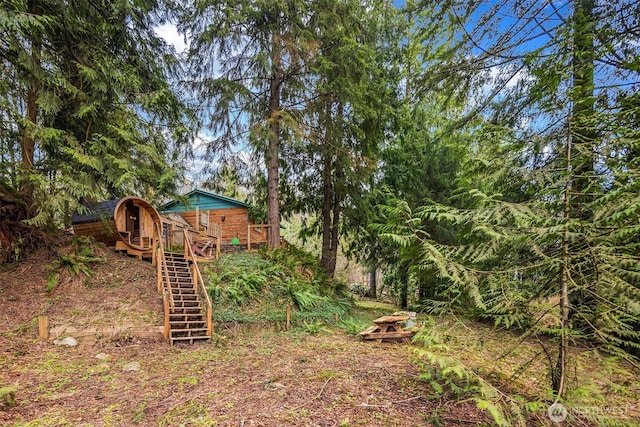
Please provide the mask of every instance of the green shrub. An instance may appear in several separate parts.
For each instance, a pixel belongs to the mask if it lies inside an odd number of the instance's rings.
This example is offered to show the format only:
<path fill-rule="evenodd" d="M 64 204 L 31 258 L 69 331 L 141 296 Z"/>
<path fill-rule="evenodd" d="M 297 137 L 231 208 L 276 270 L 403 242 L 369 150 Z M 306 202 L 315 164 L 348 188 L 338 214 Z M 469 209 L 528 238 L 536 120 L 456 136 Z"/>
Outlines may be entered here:
<path fill-rule="evenodd" d="M 314 257 L 294 247 L 288 247 L 273 251 L 262 251 L 258 253 L 241 253 L 226 255 L 215 262 L 203 268 L 203 275 L 208 286 L 208 291 L 215 305 L 214 312 L 217 321 L 237 321 L 242 320 L 256 322 L 282 322 L 285 318 L 285 312 L 287 305 L 293 307 L 292 322 L 299 325 L 316 320 L 332 321 L 336 314 L 342 317 L 348 312 L 352 304 L 351 300 L 345 297 L 348 293 L 344 282 L 331 281 Z"/>
<path fill-rule="evenodd" d="M 104 262 L 103 258 L 95 256 L 95 241 L 89 237 L 80 236 L 73 238 L 69 247 L 58 251 L 57 257 L 48 268 L 51 272 L 47 277 L 46 291 L 49 292 L 57 286 L 61 279 L 60 270 L 66 269 L 70 277 L 77 276 L 83 274 L 88 277 L 92 276 L 91 264 L 99 262 Z"/>
<path fill-rule="evenodd" d="M 338 328 L 344 331 L 350 335 L 357 335 L 371 325 L 371 323 L 368 319 L 352 317 L 347 317 L 338 323 Z"/>

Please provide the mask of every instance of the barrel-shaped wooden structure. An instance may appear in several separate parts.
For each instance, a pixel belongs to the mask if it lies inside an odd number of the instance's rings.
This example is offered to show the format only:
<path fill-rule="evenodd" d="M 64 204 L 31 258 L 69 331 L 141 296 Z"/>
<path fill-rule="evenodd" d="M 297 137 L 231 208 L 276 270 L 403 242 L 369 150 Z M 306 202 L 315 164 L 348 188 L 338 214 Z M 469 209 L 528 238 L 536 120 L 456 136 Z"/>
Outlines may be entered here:
<path fill-rule="evenodd" d="M 75 235 L 93 236 L 96 240 L 117 248 L 130 248 L 137 251 L 149 250 L 153 246 L 154 230 L 154 224 L 158 224 L 158 230 L 162 229 L 161 217 L 155 208 L 147 201 L 141 198 L 132 196 L 119 199 L 111 200 L 85 206 L 86 211 L 73 214 L 72 223 Z"/>

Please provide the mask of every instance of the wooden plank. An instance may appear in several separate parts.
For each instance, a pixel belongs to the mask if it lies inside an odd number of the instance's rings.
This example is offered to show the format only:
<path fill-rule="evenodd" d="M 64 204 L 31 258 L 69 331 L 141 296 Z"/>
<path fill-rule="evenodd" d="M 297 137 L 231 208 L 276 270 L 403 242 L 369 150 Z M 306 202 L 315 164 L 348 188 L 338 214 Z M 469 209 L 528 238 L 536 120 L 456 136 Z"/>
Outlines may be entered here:
<path fill-rule="evenodd" d="M 292 306 L 288 305 L 286 307 L 286 330 L 289 330 L 290 328 L 291 316 L 291 307 Z"/>
<path fill-rule="evenodd" d="M 39 316 L 38 318 L 39 334 L 39 338 L 45 340 L 49 339 L 49 321 L 48 316 Z"/>
<path fill-rule="evenodd" d="M 393 339 L 406 338 L 410 337 L 414 335 L 414 331 L 402 331 L 398 332 L 381 332 L 365 334 L 361 334 L 363 338 L 368 340 L 379 339 Z"/>
<path fill-rule="evenodd" d="M 77 224 L 73 226 L 74 234 L 82 236 L 93 236 L 97 241 L 102 242 L 108 245 L 113 244 L 120 239 L 120 237 L 116 230 L 116 225 L 114 220 L 111 221 L 103 222 L 102 221 L 82 224 Z"/>
<path fill-rule="evenodd" d="M 365 335 L 380 331 L 380 329 L 378 326 L 374 325 L 375 326 L 372 326 L 367 329 L 359 334 L 360 335 L 364 336 Z"/>
<path fill-rule="evenodd" d="M 401 331 L 402 329 L 402 325 L 393 323 L 394 324 L 381 324 L 377 325 L 380 327 L 380 332 L 392 332 Z"/>
<path fill-rule="evenodd" d="M 126 251 L 128 255 L 133 256 L 139 259 L 146 258 L 151 258 L 153 252 L 151 248 L 144 250 L 140 250 L 132 248 L 122 241 L 117 241 L 115 245 L 115 251 Z"/>
<path fill-rule="evenodd" d="M 398 316 L 384 316 L 374 320 L 373 322 L 377 324 L 392 323 L 394 323 L 408 320 L 410 317 L 407 315 L 402 315 Z"/>

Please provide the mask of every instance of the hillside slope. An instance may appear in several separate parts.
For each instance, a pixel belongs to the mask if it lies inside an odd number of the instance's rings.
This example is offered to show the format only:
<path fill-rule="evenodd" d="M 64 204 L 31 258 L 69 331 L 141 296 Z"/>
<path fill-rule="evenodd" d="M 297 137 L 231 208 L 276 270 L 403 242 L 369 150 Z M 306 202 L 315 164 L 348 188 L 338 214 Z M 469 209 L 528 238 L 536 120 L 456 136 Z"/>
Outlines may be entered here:
<path fill-rule="evenodd" d="M 17 264 L 0 267 L 0 304 L 2 315 L 0 327 L 0 389 L 14 389 L 15 406 L 0 396 L 0 424 L 11 426 L 92 425 L 113 426 L 240 425 L 285 426 L 313 425 L 322 426 L 418 426 L 430 424 L 434 416 L 446 426 L 465 425 L 470 421 L 487 423 L 490 419 L 471 402 L 438 402 L 429 400 L 427 385 L 421 381 L 409 346 L 360 342 L 342 331 L 325 329 L 314 334 L 300 327 L 287 332 L 273 333 L 271 328 L 245 332 L 226 330 L 226 337 L 192 346 L 172 347 L 165 341 L 137 339 L 126 332 L 85 342 L 69 349 L 37 338 L 37 315 L 48 315 L 54 325 L 65 325 L 80 329 L 111 326 L 152 328 L 161 322 L 161 302 L 155 290 L 155 270 L 150 264 L 115 254 L 98 245 L 92 255 L 105 260 L 90 263 L 91 276 L 69 274 L 67 265 L 53 270 L 60 273 L 60 282 L 47 293 L 47 279 L 54 266 L 60 267 L 61 254 L 69 254 L 70 245 L 61 245 L 55 256 L 42 253 Z M 298 283 L 290 289 L 300 298 L 311 298 L 311 307 L 318 308 L 320 300 L 305 292 L 311 290 Z"/>
<path fill-rule="evenodd" d="M 48 316 L 53 336 L 64 334 L 65 330 L 81 335 L 78 331 L 95 331 L 104 338 L 111 338 L 135 329 L 145 329 L 162 324 L 162 300 L 156 289 L 156 270 L 151 264 L 118 254 L 99 244 L 84 244 L 82 240 L 65 238 L 57 248 L 40 251 L 18 263 L 0 265 L 0 337 L 37 337 L 37 316 Z M 105 336 L 105 331 L 113 336 Z"/>

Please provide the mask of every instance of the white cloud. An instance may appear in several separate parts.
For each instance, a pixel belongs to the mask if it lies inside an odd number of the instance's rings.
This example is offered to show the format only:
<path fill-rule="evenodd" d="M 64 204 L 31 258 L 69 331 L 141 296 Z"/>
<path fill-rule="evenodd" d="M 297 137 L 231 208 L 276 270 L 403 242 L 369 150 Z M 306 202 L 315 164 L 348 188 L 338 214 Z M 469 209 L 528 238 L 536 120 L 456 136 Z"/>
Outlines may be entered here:
<path fill-rule="evenodd" d="M 178 32 L 177 28 L 174 24 L 170 23 L 166 23 L 156 27 L 154 29 L 157 35 L 164 39 L 167 43 L 174 46 L 177 53 L 182 53 L 187 49 L 188 45 L 185 41 L 185 37 Z"/>
<path fill-rule="evenodd" d="M 514 73 L 512 67 L 495 66 L 490 69 L 489 74 L 493 84 L 500 82 L 504 82 L 508 78 L 509 80 L 505 83 L 503 83 L 506 89 L 510 89 L 516 86 L 520 81 L 530 82 L 534 80 L 534 77 L 524 68 L 519 70 Z"/>

